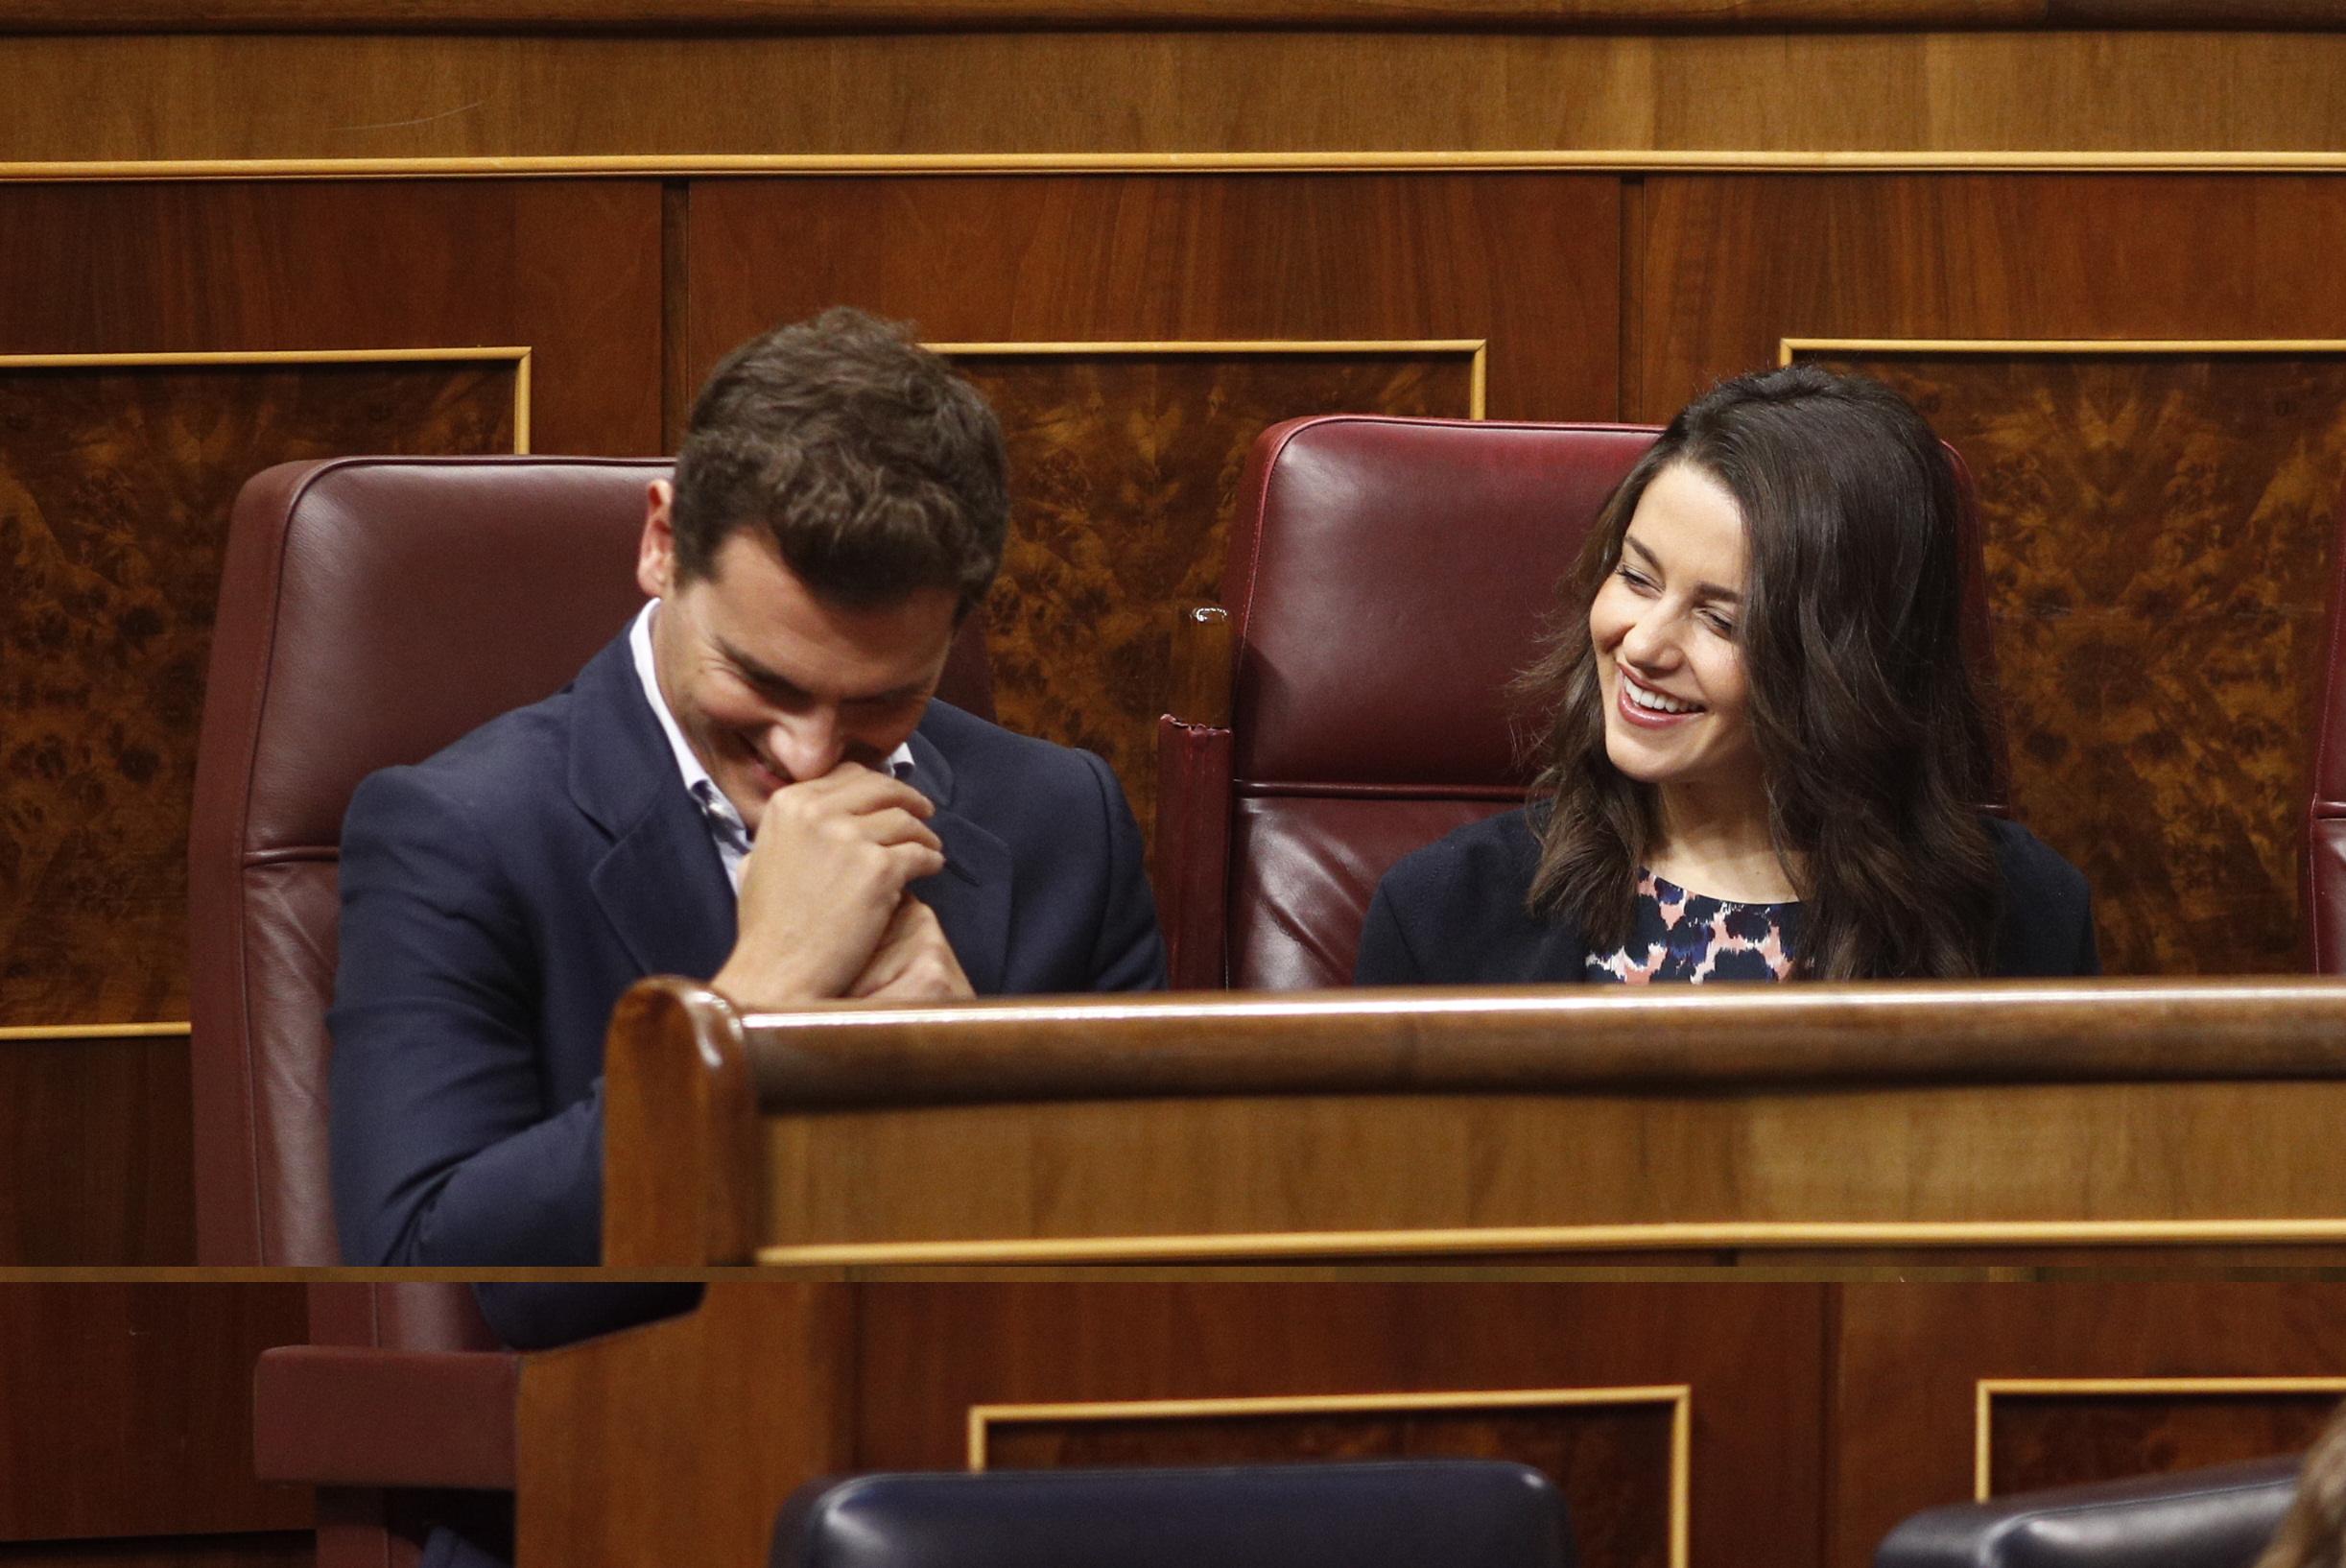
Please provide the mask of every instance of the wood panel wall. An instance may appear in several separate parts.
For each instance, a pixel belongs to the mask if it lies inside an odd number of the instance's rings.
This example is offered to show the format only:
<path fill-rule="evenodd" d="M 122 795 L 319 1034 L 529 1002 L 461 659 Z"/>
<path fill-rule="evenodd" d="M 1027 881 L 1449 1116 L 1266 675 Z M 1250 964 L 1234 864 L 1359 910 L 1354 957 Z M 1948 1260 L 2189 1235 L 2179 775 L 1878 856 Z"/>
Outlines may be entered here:
<path fill-rule="evenodd" d="M 1231 483 L 1252 432 L 1274 417 L 1338 407 L 1461 415 L 1537 418 L 1662 418 L 1714 377 L 1800 354 L 1865 367 L 1908 388 L 1971 456 L 1985 511 L 2023 816 L 2096 880 L 2105 962 L 2123 972 L 2242 971 L 2297 965 L 2297 837 L 2334 498 L 2346 481 L 2346 178 L 2336 33 L 2028 33 L 938 32 L 645 37 L 465 35 L 5 36 L 0 57 L 26 91 L 1 97 L 0 556 L 16 569 L 0 619 L 0 1262 L 168 1262 L 188 1257 L 178 843 L 225 502 L 255 466 L 324 451 L 494 449 L 519 439 L 510 349 L 528 350 L 528 440 L 536 451 L 652 453 L 673 441 L 697 377 L 741 336 L 841 299 L 915 321 L 1006 409 L 1016 457 L 1020 535 L 996 603 L 1002 711 L 1021 727 L 1103 751 L 1145 811 L 1170 605 L 1216 590 Z M 167 358 L 227 352 L 268 362 L 194 368 Z M 456 356 L 360 365 L 355 350 Z"/>
<path fill-rule="evenodd" d="M 292 1568 L 312 1560 L 312 1502 L 308 1488 L 260 1484 L 251 1475 L 251 1367 L 262 1349 L 307 1339 L 304 1292 L 293 1283 L 0 1283 L 0 1562 L 15 1565 L 70 1563 L 91 1568 Z"/>
<path fill-rule="evenodd" d="M 818 1426 L 839 1401 L 832 1462 L 859 1469 L 1010 1467 L 1448 1454 L 1515 1458 L 1557 1476 L 1591 1564 L 1668 1564 L 1682 1513 L 1692 1568 L 1737 1563 L 1862 1568 L 1879 1537 L 1908 1513 L 1953 1501 L 2295 1452 L 2346 1394 L 2346 1285 L 2154 1282 L 1814 1284 L 1430 1279 L 1376 1282 L 891 1282 L 824 1286 L 832 1337 L 816 1350 L 832 1382 L 810 1389 L 790 1330 L 804 1286 L 718 1284 L 717 1340 L 655 1329 L 635 1373 L 564 1357 L 593 1408 L 557 1447 L 621 1466 L 627 1487 L 668 1492 L 686 1470 L 760 1541 L 788 1478 L 783 1448 L 748 1439 L 759 1404 L 792 1389 Z M 250 1368 L 261 1348 L 305 1338 L 302 1291 L 289 1284 L 76 1282 L 0 1286 L 0 1562 L 252 1564 L 308 1560 L 309 1493 L 250 1480 Z M 748 1331 L 780 1378 L 744 1379 L 744 1347 L 722 1337 Z M 612 1499 L 584 1486 L 557 1507 L 607 1513 Z M 674 1420 L 647 1420 L 646 1402 L 675 1404 L 687 1389 Z M 708 1411 L 738 1423 L 713 1447 Z"/>
<path fill-rule="evenodd" d="M 1210 163 L 1234 154 L 1277 164 L 1510 162 L 1732 167 L 1787 156 L 1818 163 L 1922 157 L 2010 167 L 2112 158 L 2185 167 L 2212 154 L 2251 165 L 2330 157 L 2346 145 L 2346 104 L 2331 87 L 2346 68 L 2346 33 L 2250 31 L 1762 31 L 1694 35 L 1624 29 L 1561 36 L 1511 29 L 1357 32 L 1170 30 L 716 33 L 549 36 L 525 29 L 455 34 L 34 36 L 0 38 L 17 90 L 0 100 L 0 169 L 153 175 L 158 161 L 445 159 L 480 175 L 518 173 L 512 159 L 656 160 L 678 177 L 775 157 L 837 167 L 911 155 L 948 166 L 970 155 Z"/>

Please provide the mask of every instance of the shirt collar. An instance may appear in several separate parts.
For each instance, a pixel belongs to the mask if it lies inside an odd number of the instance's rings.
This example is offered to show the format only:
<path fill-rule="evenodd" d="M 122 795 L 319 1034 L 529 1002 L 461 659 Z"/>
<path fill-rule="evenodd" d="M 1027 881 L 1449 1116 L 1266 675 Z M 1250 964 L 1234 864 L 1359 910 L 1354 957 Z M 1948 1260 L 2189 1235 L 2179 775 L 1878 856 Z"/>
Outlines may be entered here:
<path fill-rule="evenodd" d="M 628 634 L 633 662 L 647 699 L 671 748 L 685 788 L 708 809 L 739 826 L 739 814 L 698 758 L 666 702 L 657 678 L 652 641 L 652 623 L 661 602 L 655 598 L 647 603 L 632 623 Z M 889 771 L 898 779 L 910 782 L 915 766 L 909 741 L 899 745 L 885 760 Z"/>

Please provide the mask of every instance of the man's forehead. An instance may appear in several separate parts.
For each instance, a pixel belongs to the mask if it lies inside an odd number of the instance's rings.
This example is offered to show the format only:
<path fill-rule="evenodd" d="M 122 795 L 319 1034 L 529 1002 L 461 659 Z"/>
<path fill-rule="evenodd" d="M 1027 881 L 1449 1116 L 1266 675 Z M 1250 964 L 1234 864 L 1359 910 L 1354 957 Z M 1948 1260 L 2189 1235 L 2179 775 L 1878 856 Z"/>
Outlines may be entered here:
<path fill-rule="evenodd" d="M 866 608 L 841 606 L 813 593 L 775 560 L 770 575 L 755 567 L 704 581 L 697 597 L 706 633 L 718 652 L 753 679 L 819 697 L 843 700 L 883 695 L 928 684 L 948 654 L 956 627 L 957 599 L 949 593 L 928 589 L 901 601 Z"/>

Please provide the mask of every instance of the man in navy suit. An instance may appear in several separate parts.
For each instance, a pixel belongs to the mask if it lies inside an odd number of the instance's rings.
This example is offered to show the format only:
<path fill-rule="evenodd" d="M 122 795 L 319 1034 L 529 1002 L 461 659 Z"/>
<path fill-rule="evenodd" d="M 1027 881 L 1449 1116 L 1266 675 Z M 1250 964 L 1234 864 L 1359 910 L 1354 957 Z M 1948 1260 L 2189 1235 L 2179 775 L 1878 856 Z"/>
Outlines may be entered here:
<path fill-rule="evenodd" d="M 976 391 L 885 322 L 838 309 L 749 342 L 720 366 L 699 396 L 671 484 L 652 484 L 636 572 L 652 603 L 559 694 L 494 721 L 424 763 L 370 776 L 352 800 L 343 843 L 341 964 L 331 1019 L 334 1201 L 347 1264 L 591 1266 L 600 1251 L 603 1033 L 618 995 L 647 974 L 698 976 L 746 1007 L 777 1008 L 821 999 L 924 1000 L 1162 986 L 1166 969 L 1135 825 L 1116 780 L 1099 757 L 1018 736 L 932 699 L 958 624 L 995 576 L 1008 515 L 1000 428 Z M 527 1294 L 483 1300 L 509 1340 L 535 1343 L 571 1333 Z"/>

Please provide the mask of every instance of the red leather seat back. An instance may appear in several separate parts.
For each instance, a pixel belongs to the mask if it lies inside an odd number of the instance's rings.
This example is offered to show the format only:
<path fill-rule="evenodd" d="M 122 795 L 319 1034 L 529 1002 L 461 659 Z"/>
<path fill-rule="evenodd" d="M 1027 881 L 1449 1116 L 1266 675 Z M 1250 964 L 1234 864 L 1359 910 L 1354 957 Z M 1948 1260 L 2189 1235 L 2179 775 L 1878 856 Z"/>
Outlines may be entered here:
<path fill-rule="evenodd" d="M 1650 427 L 1519 424 L 1341 416 L 1285 422 L 1257 440 L 1242 488 L 1223 591 L 1237 636 L 1231 728 L 1234 788 L 1227 959 L 1232 986 L 1281 989 L 1347 985 L 1366 904 L 1393 861 L 1461 824 L 1519 803 L 1528 775 L 1505 689 L 1534 655 L 1562 577 L 1605 499 L 1656 436 Z"/>
<path fill-rule="evenodd" d="M 1231 730 L 1232 802 L 1224 953 L 1229 985 L 1239 988 L 1304 988 L 1348 985 L 1364 914 L 1378 881 L 1396 860 L 1457 827 L 1521 802 L 1543 716 L 1516 710 L 1507 688 L 1534 658 L 1554 612 L 1556 590 L 1606 499 L 1658 435 L 1656 426 L 1534 424 L 1335 416 L 1283 422 L 1258 439 L 1242 484 L 1223 591 L 1236 634 Z M 1956 458 L 1971 560 L 1965 622 L 1978 668 L 1992 677 L 1982 574 L 1968 475 Z M 2001 742 L 1993 760 L 1995 806 L 2004 798 Z"/>
<path fill-rule="evenodd" d="M 332 989 L 339 909 L 336 870 L 342 818 L 353 789 L 372 770 L 424 758 L 493 716 L 557 691 L 641 606 L 633 567 L 649 483 L 669 473 L 666 461 L 533 458 L 350 459 L 275 466 L 247 484 L 231 516 L 200 746 L 190 851 L 191 987 L 200 1260 L 210 1265 L 312 1266 L 338 1263 L 327 1175 L 325 1006 Z M 944 695 L 990 715 L 980 618 L 972 616 L 957 648 Z"/>

